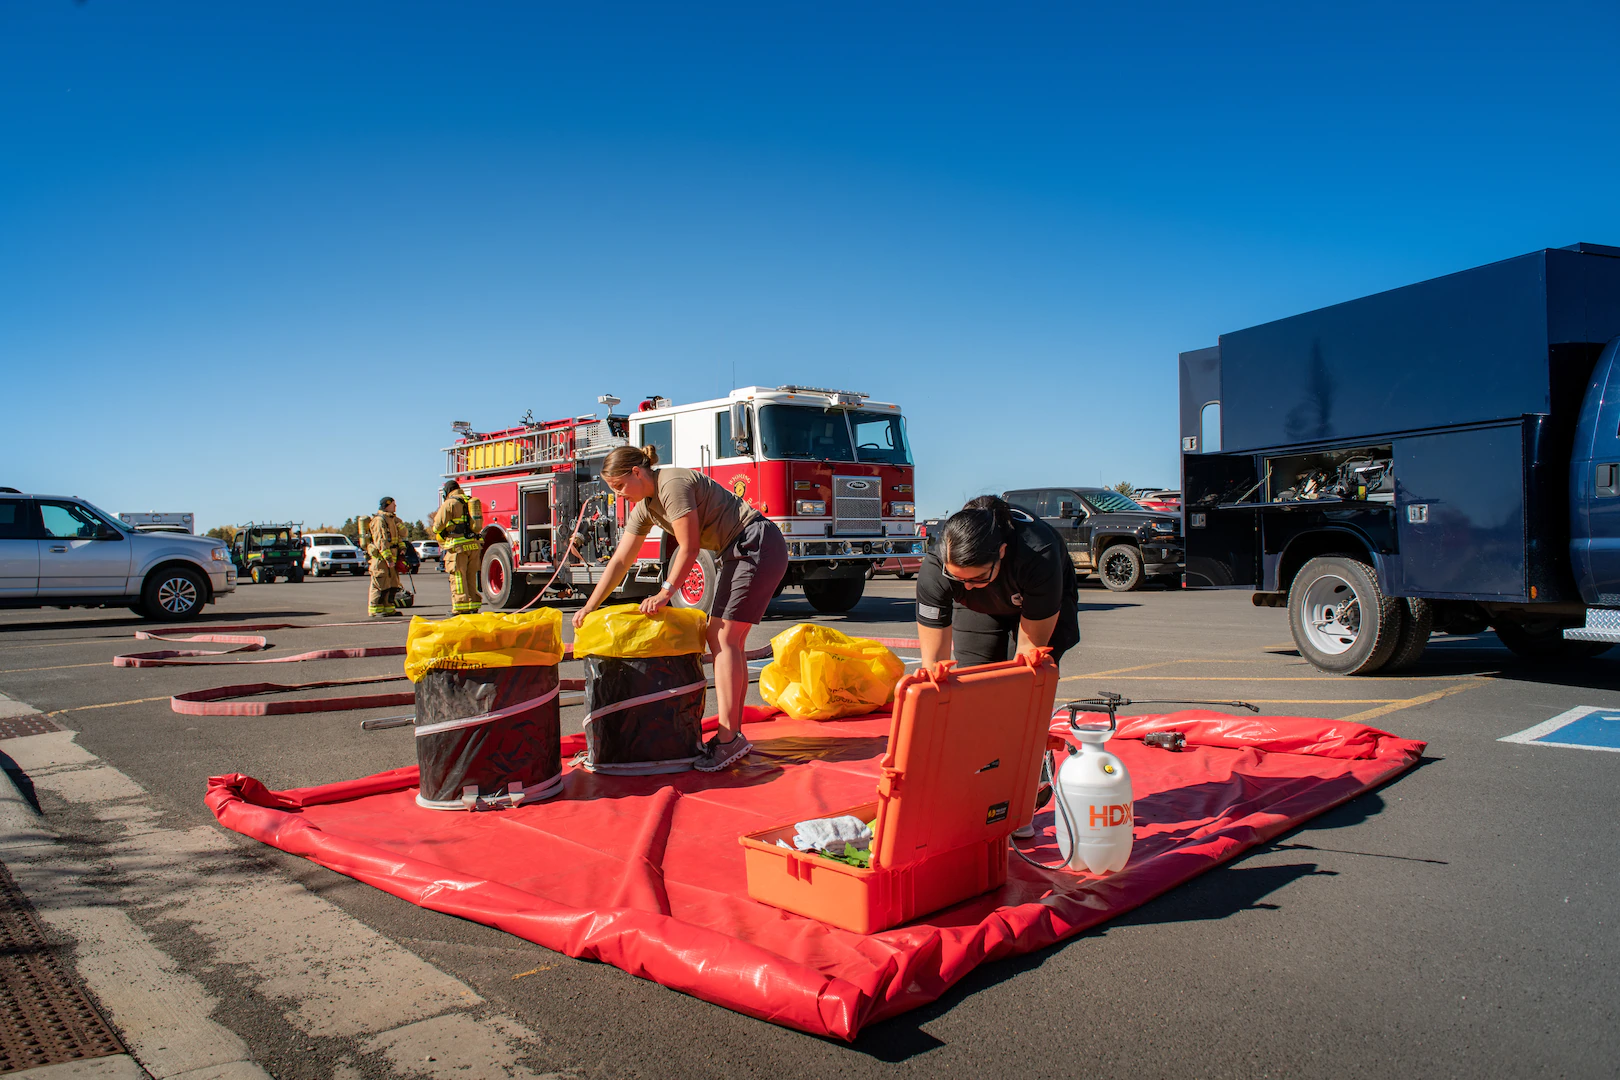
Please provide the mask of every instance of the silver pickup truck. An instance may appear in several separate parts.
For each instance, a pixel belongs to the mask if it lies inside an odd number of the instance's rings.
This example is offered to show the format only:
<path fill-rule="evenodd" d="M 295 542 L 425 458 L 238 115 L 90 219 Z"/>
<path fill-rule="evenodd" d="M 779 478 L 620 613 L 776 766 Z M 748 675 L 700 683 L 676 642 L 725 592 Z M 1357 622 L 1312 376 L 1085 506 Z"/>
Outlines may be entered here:
<path fill-rule="evenodd" d="M 223 541 L 181 534 L 141 532 L 80 498 L 24 494 L 13 488 L 0 487 L 0 608 L 69 607 L 127 607 L 145 617 L 167 621 L 188 619 L 236 588 L 236 572 Z"/>

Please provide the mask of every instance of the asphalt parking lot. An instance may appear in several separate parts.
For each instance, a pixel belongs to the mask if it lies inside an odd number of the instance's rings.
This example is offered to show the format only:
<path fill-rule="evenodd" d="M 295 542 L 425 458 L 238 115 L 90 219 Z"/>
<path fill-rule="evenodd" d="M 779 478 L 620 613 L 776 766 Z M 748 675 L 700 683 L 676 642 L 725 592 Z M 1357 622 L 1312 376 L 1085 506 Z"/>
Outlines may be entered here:
<path fill-rule="evenodd" d="M 645 1077 L 822 1076 L 1573 1076 L 1614 1075 L 1620 1060 L 1615 932 L 1620 861 L 1620 755 L 1497 741 L 1577 706 L 1620 706 L 1620 653 L 1576 666 L 1528 667 L 1492 638 L 1438 638 L 1408 675 L 1349 679 L 1318 673 L 1294 654 L 1283 611 L 1252 608 L 1245 593 L 1146 591 L 1122 595 L 1082 588 L 1082 644 L 1063 660 L 1060 698 L 1113 690 L 1135 697 L 1244 698 L 1268 713 L 1356 720 L 1429 744 L 1423 764 L 1398 779 L 1091 933 L 1030 957 L 984 966 L 938 1003 L 868 1029 L 852 1047 L 813 1038 L 732 1013 L 600 964 L 576 961 L 483 926 L 436 914 L 217 828 L 201 799 L 209 775 L 241 771 L 277 789 L 353 778 L 415 761 L 410 729 L 362 733 L 359 720 L 397 710 L 251 718 L 179 716 L 167 706 L 171 693 L 240 681 L 240 669 L 114 669 L 113 655 L 154 647 L 131 636 L 143 623 L 122 611 L 0 612 L 0 692 L 49 713 L 83 748 L 140 785 L 163 827 L 225 836 L 249 873 L 293 879 L 390 941 L 474 989 L 485 1010 L 513 1018 L 540 1037 L 527 1067 L 569 1075 Z M 314 1035 L 291 1020 L 305 991 L 226 954 L 196 919 L 173 916 L 157 903 L 133 917 L 208 992 L 212 1018 L 244 1039 L 254 1058 L 278 1078 L 411 1074 L 406 1062 L 341 1031 Z M 364 578 L 243 587 L 197 622 L 334 624 L 362 619 Z M 879 578 L 849 616 L 816 617 L 795 589 L 782 594 L 752 646 L 794 622 L 814 618 L 853 633 L 913 637 L 911 584 Z M 403 644 L 405 620 L 269 631 L 275 655 L 333 646 Z M 117 820 L 43 783 L 35 793 L 53 827 L 84 839 L 88 872 Z M 397 673 L 398 657 L 290 665 L 274 672 L 281 682 Z M 446 615 L 449 588 L 442 574 L 420 574 L 418 615 Z M 564 709 L 564 731 L 579 730 L 579 707 Z"/>

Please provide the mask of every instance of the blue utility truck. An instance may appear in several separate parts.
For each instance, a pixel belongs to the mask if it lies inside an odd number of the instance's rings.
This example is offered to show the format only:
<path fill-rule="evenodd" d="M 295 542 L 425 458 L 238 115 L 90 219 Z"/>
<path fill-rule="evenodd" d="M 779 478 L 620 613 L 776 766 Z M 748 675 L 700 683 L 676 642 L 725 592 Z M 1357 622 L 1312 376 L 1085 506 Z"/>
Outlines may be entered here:
<path fill-rule="evenodd" d="M 1251 589 L 1256 606 L 1286 607 L 1298 651 L 1320 669 L 1349 675 L 1402 669 L 1420 657 L 1431 632 L 1481 633 L 1489 626 L 1512 651 L 1531 660 L 1596 656 L 1620 638 L 1620 248 L 1579 244 L 1532 253 L 1220 336 L 1218 345 L 1180 355 L 1180 400 L 1187 586 Z"/>

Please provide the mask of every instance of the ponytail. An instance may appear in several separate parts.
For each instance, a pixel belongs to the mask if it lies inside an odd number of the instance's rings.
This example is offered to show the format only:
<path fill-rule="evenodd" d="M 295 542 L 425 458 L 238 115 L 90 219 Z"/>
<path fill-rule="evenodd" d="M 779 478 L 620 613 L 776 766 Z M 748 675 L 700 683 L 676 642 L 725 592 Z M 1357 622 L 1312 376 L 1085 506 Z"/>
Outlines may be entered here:
<path fill-rule="evenodd" d="M 638 448 L 627 446 L 617 447 L 608 454 L 600 470 L 600 475 L 604 478 L 614 478 L 627 475 L 635 468 L 651 471 L 658 463 L 658 451 L 656 446 L 649 445 Z"/>
<path fill-rule="evenodd" d="M 1013 535 L 1013 506 L 996 496 L 986 495 L 971 500 L 946 522 L 941 560 L 960 567 L 990 566 L 998 557 L 1001 545 L 1010 541 Z"/>

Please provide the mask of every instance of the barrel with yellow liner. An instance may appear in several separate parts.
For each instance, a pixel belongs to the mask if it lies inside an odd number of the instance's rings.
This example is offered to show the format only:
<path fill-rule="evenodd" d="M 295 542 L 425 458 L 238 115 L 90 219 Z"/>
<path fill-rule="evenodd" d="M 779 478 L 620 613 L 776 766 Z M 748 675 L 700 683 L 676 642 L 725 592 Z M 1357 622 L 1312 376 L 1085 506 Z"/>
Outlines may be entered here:
<path fill-rule="evenodd" d="M 614 606 L 591 613 L 575 635 L 574 655 L 585 663 L 586 743 L 585 767 L 599 773 L 629 775 L 678 772 L 690 769 L 702 749 L 701 726 L 707 687 L 702 661 L 708 618 L 701 610 L 666 607 L 652 617 L 642 614 L 637 606 Z"/>
<path fill-rule="evenodd" d="M 555 795 L 562 787 L 557 666 L 563 655 L 560 612 L 548 609 L 529 612 L 468 614 L 438 621 L 413 618 L 407 640 L 406 672 L 416 686 L 415 734 L 420 776 L 417 805 L 436 810 L 483 810 L 513 807 Z"/>

